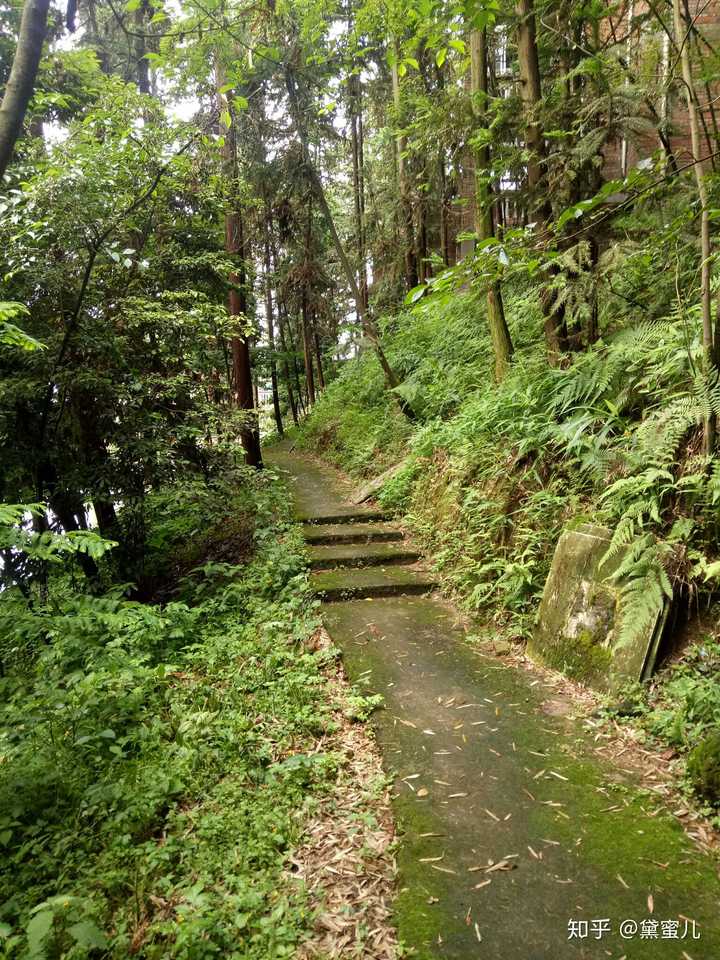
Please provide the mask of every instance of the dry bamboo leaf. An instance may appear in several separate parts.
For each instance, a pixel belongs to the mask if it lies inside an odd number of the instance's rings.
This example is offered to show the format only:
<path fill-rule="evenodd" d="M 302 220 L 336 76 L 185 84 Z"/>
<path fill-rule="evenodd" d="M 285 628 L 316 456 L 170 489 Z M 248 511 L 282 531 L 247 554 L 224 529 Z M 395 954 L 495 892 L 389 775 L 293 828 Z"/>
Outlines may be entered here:
<path fill-rule="evenodd" d="M 474 927 L 476 935 L 478 942 L 482 942 L 482 937 L 477 922 L 475 922 Z"/>
<path fill-rule="evenodd" d="M 455 871 L 451 869 L 447 868 L 440 867 L 435 865 L 431 865 L 431 869 L 448 874 L 457 875 Z"/>
<path fill-rule="evenodd" d="M 555 771 L 551 770 L 550 769 L 549 774 L 563 781 L 568 782 L 568 778 Z"/>
<path fill-rule="evenodd" d="M 458 792 L 460 793 L 455 793 L 448 795 L 448 799 L 459 798 L 463 798 L 468 796 L 468 793 L 464 792 Z"/>
<path fill-rule="evenodd" d="M 622 876 L 618 873 L 616 876 L 619 881 L 625 889 L 630 889 L 628 884 L 625 881 Z"/>
<path fill-rule="evenodd" d="M 480 882 L 473 887 L 474 890 L 480 889 L 492 883 L 492 879 L 488 878 Z"/>
<path fill-rule="evenodd" d="M 440 856 L 436 857 L 420 858 L 418 862 L 422 863 L 441 862 L 444 858 L 444 853 Z"/>
<path fill-rule="evenodd" d="M 500 818 L 496 816 L 493 812 L 486 808 L 484 808 L 486 813 L 496 822 L 500 822 Z"/>
<path fill-rule="evenodd" d="M 648 910 L 651 915 L 654 911 L 654 899 L 652 894 L 648 894 L 647 901 Z"/>

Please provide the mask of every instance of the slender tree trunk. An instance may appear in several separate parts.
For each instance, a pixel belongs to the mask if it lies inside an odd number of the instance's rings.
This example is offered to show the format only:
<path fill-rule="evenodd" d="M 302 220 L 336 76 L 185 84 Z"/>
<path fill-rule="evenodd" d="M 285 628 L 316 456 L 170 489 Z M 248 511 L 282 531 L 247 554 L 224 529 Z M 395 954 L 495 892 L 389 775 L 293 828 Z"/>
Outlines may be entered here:
<path fill-rule="evenodd" d="M 11 160 L 15 144 L 21 133 L 26 110 L 32 96 L 39 63 L 46 34 L 49 0 L 25 0 L 22 14 L 19 37 L 10 73 L 0 108 L 0 181 L 3 176 Z"/>
<path fill-rule="evenodd" d="M 353 297 L 357 314 L 360 318 L 364 333 L 371 343 L 384 374 L 387 386 L 392 389 L 399 386 L 400 381 L 388 361 L 380 342 L 379 331 L 369 308 L 365 308 L 356 277 L 339 237 L 320 178 L 310 156 L 307 133 L 298 96 L 295 78 L 290 68 L 285 66 L 285 78 L 292 118 L 302 149 L 305 167 L 330 235 L 344 275 Z M 413 419 L 412 408 L 400 397 L 399 404 L 407 417 Z"/>
<path fill-rule="evenodd" d="M 262 460 L 258 424 L 253 392 L 248 334 L 234 336 L 232 340 L 232 360 L 235 398 L 237 406 L 245 412 L 246 419 L 241 431 L 241 441 L 245 454 L 246 463 L 251 466 L 262 467 Z M 238 269 L 229 276 L 230 283 L 235 285 L 228 293 L 228 312 L 231 317 L 247 319 L 247 308 L 246 244 L 239 198 L 234 195 L 232 207 L 225 213 L 225 250 L 238 263 Z M 231 117 L 230 128 L 227 132 L 223 153 L 225 175 L 234 192 L 237 182 L 237 162 L 234 123 Z M 216 70 L 218 91 L 224 85 L 220 68 Z M 218 98 L 227 109 L 227 100 L 218 92 Z"/>
<path fill-rule="evenodd" d="M 281 367 L 288 397 L 288 401 L 295 426 L 299 425 L 298 410 L 290 373 L 290 366 L 288 360 L 289 352 L 285 329 L 286 313 L 285 306 L 278 285 L 276 298 L 277 306 L 278 328 L 282 353 Z M 270 240 L 272 261 L 275 274 L 277 277 L 279 264 L 277 250 L 272 237 L 272 213 L 268 224 L 268 235 Z"/>
<path fill-rule="evenodd" d="M 309 284 L 308 280 L 310 271 L 312 230 L 312 195 L 308 204 L 307 221 L 304 246 L 304 263 L 301 308 L 302 324 L 302 335 L 306 385 L 309 403 L 314 406 L 316 399 L 315 384 L 312 359 L 312 334 L 310 326 L 309 305 Z"/>
<path fill-rule="evenodd" d="M 407 175 L 405 156 L 407 145 L 405 135 L 398 130 L 395 141 L 398 187 L 400 199 L 400 207 L 401 229 L 403 236 L 404 273 L 406 289 L 411 289 L 418 284 L 418 267 L 412 205 Z M 393 97 L 396 127 L 401 128 L 402 103 L 398 67 L 399 53 L 396 44 L 395 58 L 391 68 Z"/>
<path fill-rule="evenodd" d="M 505 315 L 500 281 L 494 280 L 487 289 L 487 313 L 495 360 L 495 376 L 497 383 L 503 379 L 513 353 L 513 346 Z M 475 151 L 475 230 L 480 240 L 491 239 L 495 234 L 494 215 L 492 201 L 492 194 L 489 184 L 490 151 L 489 146 L 483 146 Z M 472 29 L 470 36 L 471 92 L 473 100 L 473 112 L 478 125 L 486 126 L 486 117 L 488 89 L 487 52 L 487 30 Z"/>
<path fill-rule="evenodd" d="M 715 354 L 711 296 L 711 253 L 709 197 L 705 177 L 705 165 L 702 159 L 702 149 L 700 143 L 700 127 L 697 104 L 697 98 L 689 52 L 689 42 L 685 35 L 689 27 L 681 13 L 680 0 L 673 0 L 673 9 L 675 41 L 680 50 L 680 60 L 683 83 L 688 112 L 694 170 L 701 211 L 700 237 L 701 253 L 701 301 L 703 336 L 704 366 L 706 375 L 711 376 L 716 369 L 717 359 Z M 712 413 L 705 421 L 704 438 L 705 453 L 709 456 L 714 453 L 716 437 L 716 418 Z"/>
<path fill-rule="evenodd" d="M 135 26 L 134 49 L 136 64 L 136 81 L 139 92 L 150 95 L 150 86 L 149 63 L 145 56 L 147 49 L 145 33 L 147 29 L 148 14 L 151 9 L 146 0 L 143 1 L 135 12 L 134 19 Z"/>
<path fill-rule="evenodd" d="M 308 313 L 308 304 L 307 287 L 304 283 L 302 294 L 302 334 L 305 375 L 308 398 L 310 405 L 314 405 L 316 400 L 314 376 L 312 360 L 312 353 L 310 323 Z"/>
<path fill-rule="evenodd" d="M 264 222 L 264 269 L 265 305 L 270 365 L 272 398 L 274 415 L 277 430 L 280 437 L 284 435 L 282 417 L 280 409 L 275 341 L 272 295 L 271 274 L 271 260 L 269 230 L 269 209 L 266 203 Z"/>
<path fill-rule="evenodd" d="M 538 235 L 547 237 L 548 224 L 553 214 L 547 195 L 542 188 L 546 185 L 542 165 L 546 155 L 543 131 L 537 115 L 542 96 L 536 34 L 536 24 L 533 0 L 517 0 L 516 11 L 518 20 L 517 29 L 517 42 L 521 92 L 525 115 L 525 133 L 528 156 L 527 163 L 527 184 L 530 195 L 531 217 L 536 222 Z M 560 354 L 567 349 L 564 310 L 557 307 L 557 299 L 551 291 L 547 291 L 542 298 L 545 336 L 549 361 L 553 364 L 558 362 Z M 555 268 L 550 274 L 558 274 Z"/>
<path fill-rule="evenodd" d="M 313 314 L 312 321 L 312 329 L 316 360 L 318 371 L 318 384 L 320 390 L 324 390 L 326 385 L 323 368 L 321 345 L 317 329 L 316 318 Z"/>
<path fill-rule="evenodd" d="M 365 238 L 364 162 L 364 154 L 360 79 L 356 76 L 349 78 L 350 94 L 352 169 L 353 173 L 353 196 L 358 268 L 358 285 L 365 310 L 368 304 L 368 285 Z"/>

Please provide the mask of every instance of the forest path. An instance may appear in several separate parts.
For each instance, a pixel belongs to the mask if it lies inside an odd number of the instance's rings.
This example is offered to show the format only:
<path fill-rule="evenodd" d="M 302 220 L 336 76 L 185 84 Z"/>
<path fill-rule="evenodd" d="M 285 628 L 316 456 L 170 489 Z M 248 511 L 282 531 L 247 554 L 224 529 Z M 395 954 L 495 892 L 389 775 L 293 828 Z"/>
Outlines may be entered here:
<path fill-rule="evenodd" d="M 349 677 L 367 693 L 382 693 L 385 705 L 373 718 L 387 773 L 395 778 L 394 811 L 400 834 L 395 919 L 400 936 L 416 957 L 491 960 L 562 960 L 566 958 L 717 960 L 720 956 L 720 919 L 717 865 L 693 846 L 676 821 L 636 788 L 628 774 L 595 758 L 587 732 L 577 720 L 550 715 L 554 690 L 539 677 L 483 654 L 466 640 L 467 626 L 455 609 L 435 596 L 374 596 L 368 573 L 374 568 L 399 590 L 398 570 L 418 593 L 432 588 L 432 578 L 406 564 L 416 556 L 402 539 L 372 539 L 372 528 L 391 538 L 403 535 L 369 507 L 355 508 L 348 502 L 349 485 L 331 469 L 282 445 L 269 451 L 267 461 L 287 472 L 308 538 L 335 551 L 327 564 L 312 554 L 314 566 L 332 566 L 329 597 L 340 597 L 343 577 L 360 598 L 325 604 L 324 623 L 342 653 Z M 373 553 L 376 543 L 393 544 L 411 556 L 392 564 L 373 556 L 358 594 L 354 566 L 342 566 L 343 543 L 349 560 L 357 546 Z M 580 921 L 575 938 L 569 939 L 569 921 Z M 623 938 L 619 925 L 630 920 Z"/>

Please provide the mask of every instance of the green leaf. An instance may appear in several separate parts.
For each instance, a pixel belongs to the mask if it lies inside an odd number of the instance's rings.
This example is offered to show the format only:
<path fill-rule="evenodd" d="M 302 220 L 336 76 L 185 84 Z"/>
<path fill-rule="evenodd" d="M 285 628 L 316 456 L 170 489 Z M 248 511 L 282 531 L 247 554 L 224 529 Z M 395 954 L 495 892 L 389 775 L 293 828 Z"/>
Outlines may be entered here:
<path fill-rule="evenodd" d="M 233 98 L 233 103 L 236 109 L 240 111 L 246 110 L 249 106 L 249 102 L 247 98 L 240 95 L 238 95 Z"/>
<path fill-rule="evenodd" d="M 104 933 L 93 923 L 89 921 L 82 921 L 73 925 L 69 928 L 69 932 L 73 937 L 79 946 L 86 948 L 104 949 L 107 945 L 107 939 Z"/>
<path fill-rule="evenodd" d="M 435 59 L 437 67 L 442 67 L 446 59 L 447 55 L 447 48 L 442 48 L 437 51 Z"/>
<path fill-rule="evenodd" d="M 449 41 L 449 46 L 461 53 L 465 53 L 466 46 L 464 41 L 459 39 L 454 39 Z"/>
<path fill-rule="evenodd" d="M 419 63 L 415 58 L 411 57 L 406 57 L 404 62 L 408 64 L 416 70 L 419 70 Z"/>
<path fill-rule="evenodd" d="M 404 301 L 406 305 L 411 305 L 419 301 L 428 289 L 428 285 L 423 283 L 412 288 L 406 295 Z"/>
<path fill-rule="evenodd" d="M 27 954 L 28 960 L 44 960 L 46 953 L 44 944 L 53 926 L 54 916 L 52 910 L 43 910 L 35 914 L 29 922 L 26 931 L 28 952 Z"/>
<path fill-rule="evenodd" d="M 140 9 L 141 5 L 141 0 L 129 0 L 125 5 L 125 10 L 128 12 L 134 12 Z"/>
<path fill-rule="evenodd" d="M 232 122 L 232 118 L 229 110 L 225 110 L 221 112 L 220 119 L 221 123 L 227 128 L 225 129 L 230 129 Z"/>
<path fill-rule="evenodd" d="M 235 84 L 234 81 L 225 84 L 220 87 L 218 92 L 221 96 L 225 94 L 234 88 Z"/>

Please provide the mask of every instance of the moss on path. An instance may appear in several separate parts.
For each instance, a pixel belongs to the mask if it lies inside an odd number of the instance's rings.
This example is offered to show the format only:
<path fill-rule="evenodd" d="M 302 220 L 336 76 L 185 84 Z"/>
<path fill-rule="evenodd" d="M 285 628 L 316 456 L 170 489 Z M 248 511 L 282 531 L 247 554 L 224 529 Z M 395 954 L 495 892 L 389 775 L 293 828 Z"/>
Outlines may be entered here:
<path fill-rule="evenodd" d="M 596 759 L 579 723 L 544 714 L 541 703 L 553 694 L 538 679 L 481 654 L 464 640 L 464 631 L 452 608 L 433 598 L 392 597 L 327 605 L 325 624 L 342 651 L 350 677 L 386 700 L 375 721 L 386 769 L 396 777 L 394 808 L 401 835 L 396 919 L 401 939 L 421 958 L 481 958 L 485 960 L 552 960 L 611 957 L 632 960 L 715 960 L 720 957 L 720 919 L 717 865 L 694 848 L 674 819 L 653 807 L 653 801 Z M 283 466 L 306 479 L 296 487 L 311 486 L 316 507 L 326 513 L 340 504 L 344 491 L 336 486 L 332 473 L 310 461 L 283 455 Z M 633 935 L 622 938 L 619 925 L 627 920 L 638 925 Z M 577 932 L 588 935 L 569 939 L 569 921 L 579 921 Z M 313 510 L 298 494 L 302 513 Z"/>

